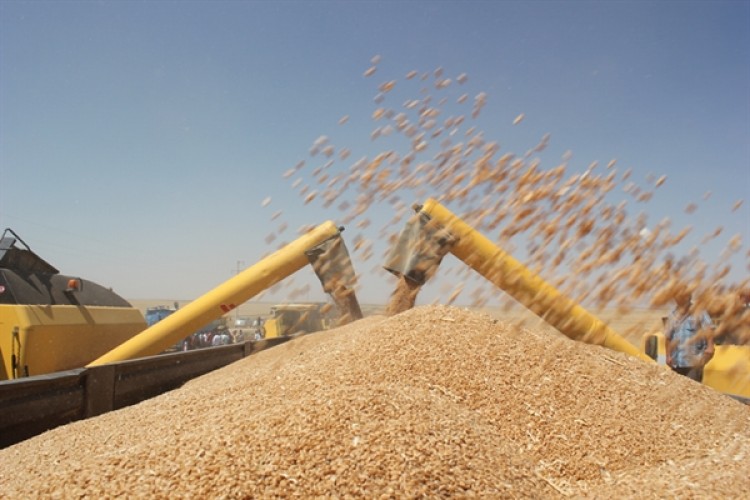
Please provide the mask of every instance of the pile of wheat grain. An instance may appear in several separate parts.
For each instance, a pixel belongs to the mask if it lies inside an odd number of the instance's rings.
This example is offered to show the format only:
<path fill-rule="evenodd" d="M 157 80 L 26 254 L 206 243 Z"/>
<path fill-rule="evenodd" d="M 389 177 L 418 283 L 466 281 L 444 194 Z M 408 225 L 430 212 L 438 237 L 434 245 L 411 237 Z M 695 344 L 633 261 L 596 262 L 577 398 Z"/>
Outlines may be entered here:
<path fill-rule="evenodd" d="M 607 498 L 628 496 L 647 497 L 668 494 L 722 498 L 739 497 L 750 491 L 747 463 L 750 458 L 750 408 L 659 367 L 605 349 L 510 326 L 483 314 L 446 306 L 419 307 L 392 317 L 370 317 L 338 329 L 299 338 L 189 382 L 180 389 L 129 408 L 65 426 L 0 451 L 0 498 L 188 497 L 192 498 L 303 497 L 448 497 L 463 496 L 551 498 L 569 495 Z"/>

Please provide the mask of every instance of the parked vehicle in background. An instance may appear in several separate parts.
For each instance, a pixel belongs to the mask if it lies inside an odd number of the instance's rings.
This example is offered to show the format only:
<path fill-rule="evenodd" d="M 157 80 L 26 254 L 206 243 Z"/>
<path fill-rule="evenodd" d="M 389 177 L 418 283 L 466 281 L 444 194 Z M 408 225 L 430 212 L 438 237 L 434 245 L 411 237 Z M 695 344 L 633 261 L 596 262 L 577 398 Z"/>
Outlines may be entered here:
<path fill-rule="evenodd" d="M 328 324 L 324 317 L 323 310 L 323 304 L 313 303 L 311 304 L 285 304 L 275 305 L 271 307 L 271 317 L 264 321 L 258 319 L 254 324 L 256 335 L 256 340 L 259 336 L 262 338 L 272 338 L 292 335 L 298 333 L 310 333 L 326 329 Z"/>

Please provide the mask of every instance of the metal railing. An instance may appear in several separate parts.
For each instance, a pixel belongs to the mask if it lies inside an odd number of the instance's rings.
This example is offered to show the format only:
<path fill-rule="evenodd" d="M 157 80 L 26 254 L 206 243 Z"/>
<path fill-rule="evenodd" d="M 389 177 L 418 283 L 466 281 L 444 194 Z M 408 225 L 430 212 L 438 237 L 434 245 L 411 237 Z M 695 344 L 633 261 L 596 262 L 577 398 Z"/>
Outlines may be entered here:
<path fill-rule="evenodd" d="M 270 339 L 154 356 L 8 381 L 0 382 L 0 448 L 7 447 L 64 424 L 92 417 L 131 405 L 180 387 L 187 381 L 234 362 L 260 351 L 288 341 L 293 337 L 280 337 Z"/>

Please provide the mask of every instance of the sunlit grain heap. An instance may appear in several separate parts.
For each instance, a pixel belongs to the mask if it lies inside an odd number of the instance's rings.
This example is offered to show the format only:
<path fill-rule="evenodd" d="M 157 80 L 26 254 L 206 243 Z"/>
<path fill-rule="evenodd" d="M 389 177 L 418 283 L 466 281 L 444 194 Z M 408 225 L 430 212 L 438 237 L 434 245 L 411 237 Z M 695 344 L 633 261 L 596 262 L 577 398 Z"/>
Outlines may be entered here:
<path fill-rule="evenodd" d="M 446 306 L 420 307 L 389 318 L 371 317 L 336 330 L 303 337 L 192 381 L 183 388 L 129 408 L 63 427 L 0 452 L 0 495 L 8 498 L 125 496 L 215 498 L 314 496 L 409 497 L 420 495 L 447 497 L 470 495 L 536 498 L 570 495 L 600 497 L 685 495 L 693 480 L 717 498 L 741 497 L 750 487 L 746 466 L 750 450 L 750 408 L 658 367 L 604 349 L 518 329 L 481 314 Z"/>

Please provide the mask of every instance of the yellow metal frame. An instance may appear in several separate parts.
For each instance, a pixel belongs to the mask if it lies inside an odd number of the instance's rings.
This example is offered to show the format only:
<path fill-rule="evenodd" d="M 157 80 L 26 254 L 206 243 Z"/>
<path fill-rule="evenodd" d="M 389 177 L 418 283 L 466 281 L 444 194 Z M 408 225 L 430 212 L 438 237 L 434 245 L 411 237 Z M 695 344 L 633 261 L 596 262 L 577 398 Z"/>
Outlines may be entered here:
<path fill-rule="evenodd" d="M 327 221 L 306 234 L 215 288 L 91 363 L 87 366 L 93 366 L 158 354 L 195 331 L 232 310 L 249 299 L 307 265 L 309 261 L 305 251 L 329 239 L 340 235 L 339 229 L 333 222 Z"/>
<path fill-rule="evenodd" d="M 421 211 L 446 227 L 457 240 L 449 251 L 465 263 L 565 335 L 575 340 L 603 346 L 635 357 L 648 362 L 654 361 L 581 306 L 560 292 L 443 206 L 437 200 L 429 198 L 421 208 Z"/>
<path fill-rule="evenodd" d="M 138 309 L 127 307 L 84 306 L 62 305 L 0 305 L 0 350 L 2 361 L 0 368 L 0 380 L 38 375 L 81 367 L 107 352 L 146 328 L 146 322 Z M 17 364 L 14 371 L 13 358 Z"/>

